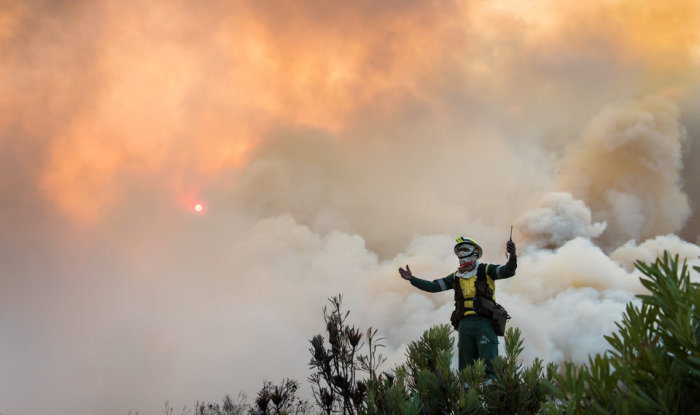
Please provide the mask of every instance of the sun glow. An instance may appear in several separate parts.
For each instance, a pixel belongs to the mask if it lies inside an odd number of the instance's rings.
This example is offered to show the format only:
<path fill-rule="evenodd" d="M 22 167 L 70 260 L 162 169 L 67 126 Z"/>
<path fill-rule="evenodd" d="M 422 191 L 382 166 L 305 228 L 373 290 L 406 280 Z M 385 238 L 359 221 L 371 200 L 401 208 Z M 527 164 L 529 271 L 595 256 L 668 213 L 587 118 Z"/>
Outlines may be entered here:
<path fill-rule="evenodd" d="M 199 214 L 204 213 L 205 209 L 205 207 L 203 203 L 201 202 L 196 202 L 193 206 L 192 208 L 195 213 Z"/>

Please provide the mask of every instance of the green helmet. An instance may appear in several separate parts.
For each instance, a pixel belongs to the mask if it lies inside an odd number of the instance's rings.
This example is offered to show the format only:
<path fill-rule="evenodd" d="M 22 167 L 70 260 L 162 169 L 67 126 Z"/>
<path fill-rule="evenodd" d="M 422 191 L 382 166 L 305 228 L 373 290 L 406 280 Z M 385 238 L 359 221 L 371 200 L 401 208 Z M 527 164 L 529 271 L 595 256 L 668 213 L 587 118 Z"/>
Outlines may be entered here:
<path fill-rule="evenodd" d="M 480 246 L 476 241 L 471 238 L 465 237 L 459 237 L 456 241 L 456 245 L 454 246 L 454 250 L 455 254 L 457 254 L 458 248 L 460 245 L 467 244 L 474 246 L 477 252 L 477 258 L 480 258 L 482 256 L 483 252 L 482 248 Z"/>

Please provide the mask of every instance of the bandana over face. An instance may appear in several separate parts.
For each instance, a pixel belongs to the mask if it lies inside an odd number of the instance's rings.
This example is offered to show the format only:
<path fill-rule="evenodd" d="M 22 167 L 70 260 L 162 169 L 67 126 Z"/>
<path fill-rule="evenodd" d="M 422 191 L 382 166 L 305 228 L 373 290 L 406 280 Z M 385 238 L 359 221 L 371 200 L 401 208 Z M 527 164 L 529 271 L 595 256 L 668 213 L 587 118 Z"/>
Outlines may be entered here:
<path fill-rule="evenodd" d="M 467 243 L 458 246 L 457 253 L 460 265 L 456 274 L 459 278 L 471 278 L 476 275 L 478 262 L 477 263 L 478 252 L 475 246 Z"/>

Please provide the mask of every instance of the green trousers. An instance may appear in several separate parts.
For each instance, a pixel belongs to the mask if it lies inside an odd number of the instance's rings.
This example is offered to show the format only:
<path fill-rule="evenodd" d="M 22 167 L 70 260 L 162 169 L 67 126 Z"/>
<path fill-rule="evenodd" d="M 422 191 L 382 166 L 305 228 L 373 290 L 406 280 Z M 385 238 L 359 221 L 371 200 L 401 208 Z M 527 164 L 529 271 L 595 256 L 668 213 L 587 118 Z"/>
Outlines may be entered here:
<path fill-rule="evenodd" d="M 495 374 L 493 370 L 492 359 L 498 355 L 498 338 L 493 329 L 489 320 L 483 317 L 475 315 L 463 317 L 458 326 L 458 366 L 460 370 L 469 365 L 473 364 L 476 359 L 482 359 L 485 363 L 486 376 L 491 379 L 495 379 Z"/>

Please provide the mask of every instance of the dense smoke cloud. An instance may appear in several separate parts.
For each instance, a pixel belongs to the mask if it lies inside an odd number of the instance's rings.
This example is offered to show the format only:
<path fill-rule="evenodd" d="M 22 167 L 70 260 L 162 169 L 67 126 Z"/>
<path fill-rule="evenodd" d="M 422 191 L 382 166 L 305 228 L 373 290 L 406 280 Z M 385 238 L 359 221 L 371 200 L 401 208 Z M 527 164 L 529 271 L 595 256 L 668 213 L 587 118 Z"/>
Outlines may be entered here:
<path fill-rule="evenodd" d="M 577 237 L 594 238 L 599 236 L 606 229 L 606 222 L 598 223 L 593 223 L 590 209 L 580 200 L 575 200 L 570 193 L 560 192 L 552 192 L 543 197 L 542 206 L 524 213 L 517 222 L 519 230 L 530 237 L 530 243 L 540 248 L 547 247 L 551 248 L 558 247 Z"/>
<path fill-rule="evenodd" d="M 404 347 L 432 325 L 447 322 L 452 306 L 451 291 L 428 296 L 399 279 L 396 269 L 408 263 L 417 275 L 429 279 L 445 276 L 457 265 L 451 248 L 456 235 L 473 236 L 483 245 L 485 262 L 501 263 L 511 224 L 520 257 L 516 278 L 498 283 L 497 296 L 525 335 L 525 359 L 585 361 L 589 353 L 600 352 L 626 304 L 642 291 L 633 263 L 639 258 L 650 262 L 666 249 L 697 265 L 699 188 L 697 170 L 700 94 L 697 4 L 687 0 L 644 5 L 624 0 L 551 7 L 551 2 L 359 2 L 295 1 L 272 6 L 261 2 L 52 2 L 38 1 L 6 2 L 0 6 L 0 370 L 0 412 L 6 415 L 29 413 L 157 413 L 167 399 L 177 408 L 198 399 L 215 400 L 242 390 L 253 395 L 264 379 L 307 378 L 308 339 L 323 330 L 321 310 L 328 297 L 342 292 L 354 325 L 376 327 L 386 339 L 387 369 L 402 360 Z M 205 215 L 190 210 L 197 199 L 206 202 Z"/>
<path fill-rule="evenodd" d="M 687 196 L 682 190 L 680 181 L 682 141 L 685 137 L 679 123 L 679 111 L 677 105 L 659 97 L 650 97 L 640 101 L 629 102 L 614 108 L 606 109 L 591 122 L 577 146 L 564 160 L 560 178 L 562 187 L 572 191 L 589 205 L 598 218 L 605 218 L 608 224 L 605 240 L 608 245 L 616 246 L 630 239 L 641 240 L 663 233 L 679 232 L 690 214 Z"/>

